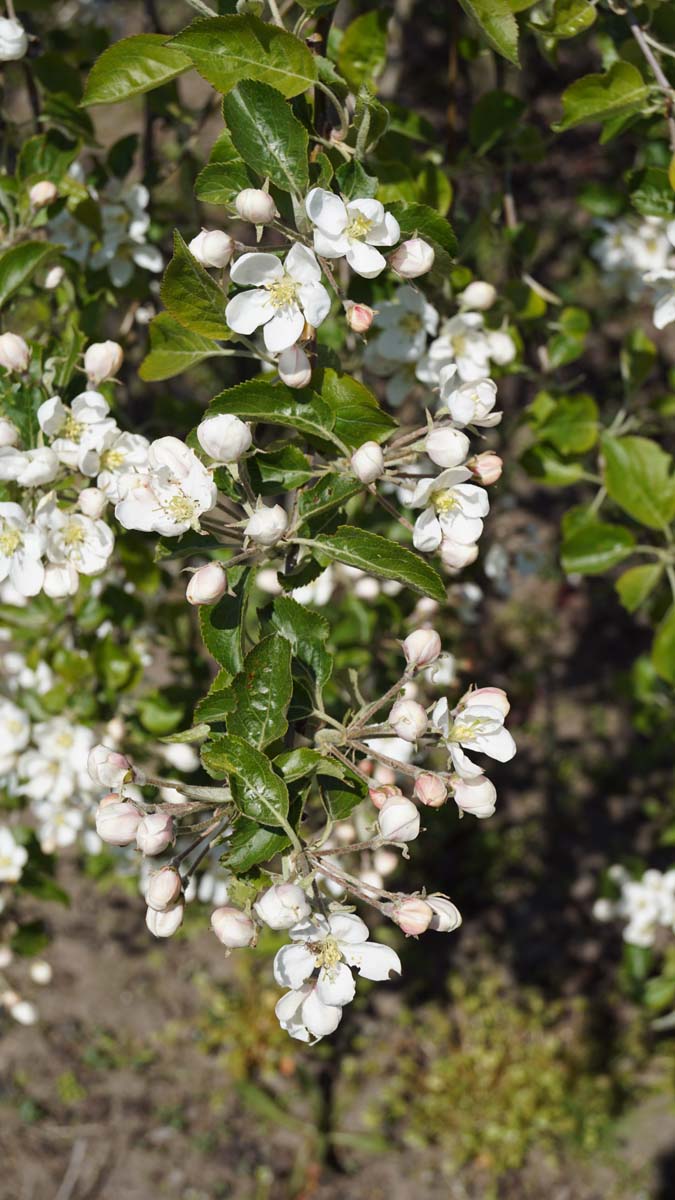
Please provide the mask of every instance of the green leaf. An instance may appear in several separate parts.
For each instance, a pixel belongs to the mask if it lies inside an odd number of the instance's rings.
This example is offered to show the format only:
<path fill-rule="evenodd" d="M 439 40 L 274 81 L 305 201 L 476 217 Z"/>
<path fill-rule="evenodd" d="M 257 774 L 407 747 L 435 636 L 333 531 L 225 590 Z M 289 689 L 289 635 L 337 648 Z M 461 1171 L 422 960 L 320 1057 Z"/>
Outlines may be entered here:
<path fill-rule="evenodd" d="M 260 82 L 244 81 L 223 99 L 223 112 L 234 146 L 248 166 L 261 176 L 266 177 L 283 190 L 293 193 L 304 193 L 309 185 L 308 150 L 308 134 L 303 125 L 294 117 L 290 107 L 275 88 Z"/>
<path fill-rule="evenodd" d="M 235 734 L 260 749 L 283 736 L 288 728 L 286 714 L 292 693 L 291 660 L 291 644 L 283 637 L 274 634 L 263 639 L 247 654 L 241 671 L 235 677 L 229 690 L 234 700 L 233 708 L 227 719 L 228 733 Z"/>
<path fill-rule="evenodd" d="M 274 767 L 282 775 L 286 782 L 293 782 L 314 772 L 325 761 L 320 752 L 308 747 L 300 747 L 293 750 L 285 751 L 274 758 Z"/>
<path fill-rule="evenodd" d="M 331 776 L 325 776 L 319 773 L 317 781 L 320 787 L 329 814 L 332 820 L 337 821 L 346 819 L 365 798 L 367 791 L 365 783 L 356 776 L 350 776 L 350 783 L 347 784 Z"/>
<path fill-rule="evenodd" d="M 174 255 L 165 272 L 161 287 L 161 298 L 167 309 L 177 322 L 192 332 L 211 338 L 228 339 L 232 334 L 225 321 L 226 298 L 223 292 L 200 263 L 193 257 L 180 234 L 174 231 Z"/>
<path fill-rule="evenodd" d="M 584 453 L 593 447 L 598 437 L 598 411 L 596 403 L 590 395 L 582 393 L 557 399 L 552 413 L 536 429 L 538 438 L 549 442 L 563 454 Z"/>
<path fill-rule="evenodd" d="M 381 442 L 397 427 L 396 421 L 381 409 L 376 397 L 360 382 L 347 375 L 339 375 L 331 369 L 326 369 L 323 373 L 319 394 L 334 412 L 335 416 L 333 431 L 349 449 L 356 449 L 365 442 L 370 440 Z"/>
<path fill-rule="evenodd" d="M 675 194 L 671 186 L 667 169 L 655 166 L 650 166 L 642 170 L 633 172 L 629 175 L 630 200 L 632 205 L 642 215 L 670 220 L 675 212 Z"/>
<path fill-rule="evenodd" d="M 145 381 L 159 381 L 174 377 L 212 356 L 221 354 L 221 349 L 217 343 L 185 328 L 168 313 L 162 312 L 153 319 L 149 328 L 150 350 L 140 366 L 139 375 Z"/>
<path fill-rule="evenodd" d="M 243 874 L 261 862 L 267 862 L 290 845 L 288 836 L 242 817 L 237 822 L 221 861 L 230 871 L 237 875 Z"/>
<path fill-rule="evenodd" d="M 341 194 L 347 200 L 358 198 L 374 198 L 378 189 L 378 181 L 376 177 L 367 174 L 359 161 L 353 159 L 338 167 L 335 174 Z"/>
<path fill-rule="evenodd" d="M 48 179 L 56 183 L 60 181 L 70 165 L 78 154 L 78 144 L 54 129 L 27 139 L 22 145 L 17 162 L 17 174 L 22 180 L 39 179 Z"/>
<path fill-rule="evenodd" d="M 642 386 L 651 373 L 656 363 L 657 354 L 655 343 L 639 328 L 630 331 L 625 337 L 621 348 L 620 361 L 622 377 L 628 389 L 635 390 Z"/>
<path fill-rule="evenodd" d="M 243 161 L 238 156 L 235 161 L 228 163 L 213 163 L 204 167 L 197 177 L 195 184 L 195 196 L 202 202 L 216 205 L 231 206 L 239 192 L 251 186 L 251 181 Z"/>
<path fill-rule="evenodd" d="M 631 554 L 636 539 L 629 529 L 619 525 L 590 520 L 573 531 L 563 542 L 561 553 L 562 566 L 566 573 L 599 574 L 617 565 Z"/>
<path fill-rule="evenodd" d="M 671 684 L 675 684 L 675 605 L 672 605 L 657 628 L 652 650 L 652 663 L 659 676 Z"/>
<path fill-rule="evenodd" d="M 233 676 L 241 669 L 243 661 L 241 621 L 246 593 L 250 583 L 250 573 L 246 571 L 242 580 L 238 583 L 235 595 L 225 595 L 214 606 L 201 606 L 199 610 L 199 618 L 202 637 L 207 648 L 219 664 Z"/>
<path fill-rule="evenodd" d="M 653 529 L 663 529 L 669 525 L 675 516 L 675 477 L 672 473 L 673 459 L 657 443 L 645 438 L 633 436 L 618 438 L 607 435 L 602 438 L 605 486 L 612 500 L 637 521 Z"/>
<path fill-rule="evenodd" d="M 531 477 L 548 486 L 557 487 L 565 486 L 578 481 L 584 476 L 583 464 L 575 460 L 565 460 L 553 447 L 543 444 L 531 447 L 523 455 L 521 461 L 527 472 Z"/>
<path fill-rule="evenodd" d="M 544 23 L 531 21 L 531 28 L 538 34 L 547 38 L 553 38 L 559 40 L 575 37 L 587 29 L 595 22 L 597 13 L 595 4 L 585 0 L 555 0 L 554 7 L 549 19 Z"/>
<path fill-rule="evenodd" d="M 335 473 L 327 475 L 320 479 L 310 488 L 304 489 L 300 495 L 298 509 L 299 515 L 308 522 L 313 522 L 314 518 L 321 517 L 334 510 L 344 507 L 349 499 L 361 492 L 364 486 L 360 481 L 348 475 Z"/>
<path fill-rule="evenodd" d="M 251 746 L 239 736 L 228 734 L 214 736 L 201 749 L 202 761 L 207 771 L 216 778 L 229 777 L 234 799 L 242 813 L 256 822 L 275 827 L 283 827 L 289 811 L 289 798 L 286 784 L 274 771 L 268 758 L 260 751 Z"/>
<path fill-rule="evenodd" d="M 22 286 L 28 281 L 36 269 L 44 263 L 47 258 L 59 251 L 59 246 L 46 242 L 23 242 L 3 252 L 0 256 L 0 307 L 4 306 L 10 297 Z"/>
<path fill-rule="evenodd" d="M 304 43 L 292 35 L 253 16 L 225 16 L 196 21 L 172 39 L 171 45 L 177 47 L 187 54 L 199 73 L 219 92 L 227 94 L 242 80 L 256 80 L 272 86 L 287 98 L 297 95 L 312 85 L 318 76 L 314 57 Z"/>
<path fill-rule="evenodd" d="M 504 91 L 496 90 L 485 93 L 472 106 L 469 121 L 469 138 L 477 153 L 482 156 L 500 140 L 518 129 L 526 106 L 521 99 Z"/>
<path fill-rule="evenodd" d="M 615 586 L 622 604 L 631 613 L 637 610 L 648 597 L 657 585 L 663 572 L 663 566 L 658 563 L 632 567 L 623 573 L 616 582 Z"/>
<path fill-rule="evenodd" d="M 116 103 L 147 92 L 176 78 L 191 68 L 191 60 L 172 45 L 166 45 L 166 37 L 162 34 L 144 33 L 119 40 L 102 53 L 94 65 L 89 75 L 82 103 L 89 106 Z"/>
<path fill-rule="evenodd" d="M 307 665 L 314 674 L 320 689 L 324 687 L 331 675 L 333 660 L 325 646 L 330 633 L 329 621 L 318 613 L 305 607 L 289 597 L 281 596 L 274 601 L 272 620 L 274 626 L 292 646 L 294 656 Z"/>
<path fill-rule="evenodd" d="M 10 939 L 10 945 L 15 954 L 25 957 L 32 957 L 42 953 L 49 944 L 51 939 L 43 921 L 35 920 L 21 925 L 15 930 Z"/>
<path fill-rule="evenodd" d="M 630 63 L 619 60 L 612 65 L 607 73 L 587 75 L 576 81 L 564 91 L 562 97 L 563 119 L 552 127 L 557 131 L 563 131 L 585 122 L 601 122 L 611 117 L 630 112 L 640 107 L 648 97 L 649 90 L 637 68 Z"/>
<path fill-rule="evenodd" d="M 490 46 L 509 61 L 518 66 L 518 26 L 507 0 L 460 0 L 460 4 L 466 13 L 476 21 Z"/>
<path fill-rule="evenodd" d="M 313 543 L 318 551 L 332 560 L 341 562 L 382 578 L 395 580 L 422 594 L 444 603 L 446 596 L 446 589 L 438 573 L 420 556 L 384 537 L 349 526 L 340 526 L 334 535 L 317 537 Z"/>
<path fill-rule="evenodd" d="M 353 90 L 357 91 L 363 85 L 374 91 L 377 79 L 386 64 L 387 42 L 387 15 L 376 9 L 372 9 L 350 22 L 341 39 L 338 52 L 338 68 Z"/>
<path fill-rule="evenodd" d="M 306 435 L 324 440 L 329 439 L 335 422 L 335 414 L 324 400 L 313 394 L 307 401 L 297 400 L 297 393 L 280 383 L 272 384 L 257 380 L 252 380 L 225 391 L 214 398 L 208 409 L 209 414 L 232 413 L 247 421 L 261 421 L 290 428 Z"/>

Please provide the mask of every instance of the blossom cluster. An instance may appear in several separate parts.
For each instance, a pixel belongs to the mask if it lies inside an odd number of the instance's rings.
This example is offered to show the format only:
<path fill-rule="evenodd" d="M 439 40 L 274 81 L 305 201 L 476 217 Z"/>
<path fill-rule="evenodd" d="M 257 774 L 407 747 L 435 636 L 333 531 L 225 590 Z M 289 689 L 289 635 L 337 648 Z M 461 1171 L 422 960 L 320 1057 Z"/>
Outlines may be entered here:
<path fill-rule="evenodd" d="M 654 302 L 653 325 L 660 330 L 675 321 L 675 221 L 668 221 L 658 217 L 646 217 L 641 219 L 625 217 L 617 220 L 599 222 L 603 234 L 593 245 L 592 252 L 604 272 L 610 285 L 623 291 L 632 301 L 648 296 Z"/>
<path fill-rule="evenodd" d="M 659 928 L 665 928 L 671 933 L 675 932 L 675 868 L 664 872 L 653 868 L 647 869 L 639 879 L 632 877 L 626 869 L 618 863 L 609 868 L 608 876 L 617 893 L 615 899 L 604 897 L 596 899 L 593 908 L 593 915 L 597 920 L 605 922 L 620 920 L 625 922 L 622 935 L 625 942 L 644 948 L 651 947 L 657 938 Z"/>

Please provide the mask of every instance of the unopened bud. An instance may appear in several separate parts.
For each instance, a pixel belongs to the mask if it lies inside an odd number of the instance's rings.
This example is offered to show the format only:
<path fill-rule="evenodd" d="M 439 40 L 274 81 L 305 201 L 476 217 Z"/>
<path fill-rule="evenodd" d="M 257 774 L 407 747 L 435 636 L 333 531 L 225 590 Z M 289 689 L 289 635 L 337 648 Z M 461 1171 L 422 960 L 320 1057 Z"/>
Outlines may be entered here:
<path fill-rule="evenodd" d="M 413 238 L 404 242 L 394 251 L 389 260 L 390 267 L 402 278 L 415 278 L 428 272 L 433 266 L 435 255 L 433 248 L 421 238 Z"/>
<path fill-rule="evenodd" d="M 487 339 L 488 343 L 488 352 L 492 361 L 499 365 L 507 365 L 513 361 L 516 356 L 516 346 L 513 340 L 509 334 L 503 330 L 488 331 Z"/>
<path fill-rule="evenodd" d="M 88 772 L 93 781 L 109 788 L 118 788 L 133 776 L 133 766 L 129 759 L 124 755 L 99 743 L 90 750 L 87 762 Z"/>
<path fill-rule="evenodd" d="M 94 520 L 100 518 L 108 503 L 108 499 L 105 493 L 96 487 L 82 489 L 78 496 L 78 507 L 83 514 Z"/>
<path fill-rule="evenodd" d="M 464 291 L 459 294 L 457 298 L 461 306 L 466 309 L 482 311 L 489 309 L 495 302 L 497 298 L 497 291 L 493 285 L 485 281 L 475 280 L 468 285 Z"/>
<path fill-rule="evenodd" d="M 244 531 L 245 535 L 258 544 L 264 546 L 272 546 L 284 535 L 288 527 L 288 516 L 284 509 L 278 504 L 271 507 L 262 506 L 253 513 L 246 525 Z"/>
<path fill-rule="evenodd" d="M 430 895 L 425 898 L 428 905 L 432 910 L 433 915 L 429 928 L 438 932 L 452 932 L 462 924 L 462 917 L 455 905 L 446 897 L 439 895 Z"/>
<path fill-rule="evenodd" d="M 0 21 L 0 62 L 16 61 L 24 57 L 28 48 L 28 38 L 25 30 L 19 21 L 12 17 L 3 18 Z"/>
<path fill-rule="evenodd" d="M 279 377 L 285 385 L 294 389 L 299 389 L 308 386 L 311 380 L 312 372 L 310 360 L 304 351 L 299 346 L 295 345 L 286 349 L 280 354 L 277 365 Z"/>
<path fill-rule="evenodd" d="M 426 711 L 417 701 L 402 699 L 394 704 L 390 712 L 388 722 L 396 735 L 409 742 L 415 742 L 426 731 L 428 724 L 428 719 Z"/>
<path fill-rule="evenodd" d="M 441 639 L 437 632 L 431 629 L 420 629 L 414 631 L 405 638 L 402 645 L 406 660 L 409 667 L 426 667 L 435 661 L 441 653 L 442 648 Z"/>
<path fill-rule="evenodd" d="M 473 457 L 467 464 L 475 479 L 483 485 L 488 486 L 498 481 L 501 476 L 503 468 L 503 461 L 500 456 L 492 452 L 483 452 Z"/>
<path fill-rule="evenodd" d="M 52 181 L 46 180 L 41 180 L 33 185 L 30 189 L 29 194 L 30 201 L 34 208 L 41 208 L 52 204 L 56 199 L 58 195 L 58 190 L 56 186 Z"/>
<path fill-rule="evenodd" d="M 65 274 L 65 269 L 61 266 L 57 264 L 49 268 L 45 274 L 41 285 L 47 290 L 53 290 L 59 286 L 63 279 Z"/>
<path fill-rule="evenodd" d="M 152 874 L 151 874 L 146 885 L 145 898 L 149 907 L 157 911 L 164 911 L 174 906 L 178 901 L 182 893 L 182 880 L 179 872 L 175 867 L 167 866 Z"/>
<path fill-rule="evenodd" d="M 418 801 L 428 807 L 437 808 L 441 807 L 447 800 L 447 789 L 443 780 L 438 776 L 429 772 L 425 772 L 417 777 L 414 787 L 414 795 Z"/>
<path fill-rule="evenodd" d="M 30 359 L 30 351 L 28 345 L 22 337 L 11 332 L 0 335 L 0 366 L 11 372 L 21 372 L 26 370 Z"/>
<path fill-rule="evenodd" d="M 425 447 L 426 453 L 433 463 L 445 469 L 455 467 L 465 462 L 470 448 L 469 438 L 461 430 L 450 428 L 439 428 L 432 431 L 426 438 Z"/>
<path fill-rule="evenodd" d="M 220 600 L 227 590 L 227 578 L 225 569 L 217 562 L 210 562 L 196 570 L 189 581 L 186 591 L 186 597 L 189 603 L 196 606 L 213 604 Z"/>
<path fill-rule="evenodd" d="M 120 846 L 128 845 L 134 840 L 141 818 L 139 811 L 133 804 L 115 797 L 115 802 L 108 802 L 102 801 L 96 812 L 96 830 L 100 838 L 108 844 Z"/>
<path fill-rule="evenodd" d="M 478 556 L 478 544 L 469 545 L 453 541 L 448 538 L 444 538 L 441 544 L 440 551 L 441 560 L 445 567 L 452 571 L 457 571 L 475 562 Z"/>
<path fill-rule="evenodd" d="M 265 891 L 256 901 L 254 907 L 257 914 L 263 922 L 273 929 L 287 929 L 310 915 L 311 909 L 305 893 L 298 885 L 287 883 L 274 885 Z"/>
<path fill-rule="evenodd" d="M 182 923 L 184 914 L 184 904 L 181 902 L 173 907 L 161 912 L 149 907 L 146 914 L 146 924 L 151 933 L 156 937 L 171 937 L 178 929 Z"/>
<path fill-rule="evenodd" d="M 236 0 L 236 12 L 240 15 L 252 15 L 258 17 L 261 15 L 264 8 L 264 0 Z"/>
<path fill-rule="evenodd" d="M 124 356 L 122 348 L 118 343 L 109 340 L 101 343 L 95 343 L 88 347 L 84 357 L 84 366 L 89 382 L 96 386 L 105 380 L 114 377 L 122 365 Z"/>
<path fill-rule="evenodd" d="M 351 467 L 354 474 L 359 481 L 365 484 L 370 484 L 383 475 L 385 470 L 384 454 L 381 448 L 376 441 L 369 441 L 362 444 L 353 454 L 351 458 Z"/>
<path fill-rule="evenodd" d="M 388 800 L 394 797 L 403 797 L 401 790 L 397 786 L 389 784 L 382 784 L 379 786 L 369 788 L 369 797 L 371 801 L 376 808 L 381 809 Z"/>
<path fill-rule="evenodd" d="M 455 801 L 462 812 L 466 812 L 480 819 L 486 819 L 494 814 L 496 805 L 496 790 L 492 782 L 486 777 L 481 775 L 470 779 L 459 779 L 453 780 L 453 793 Z"/>
<path fill-rule="evenodd" d="M 392 914 L 393 919 L 407 936 L 418 936 L 426 931 L 429 927 L 434 915 L 432 908 L 422 898 L 410 897 L 395 905 Z"/>
<path fill-rule="evenodd" d="M 346 320 L 350 329 L 359 334 L 363 334 L 369 330 L 374 320 L 375 312 L 370 306 L 356 303 L 349 303 L 346 308 Z"/>
<path fill-rule="evenodd" d="M 476 705 L 488 705 L 499 710 L 504 718 L 509 714 L 511 706 L 506 693 L 502 688 L 486 686 L 484 687 L 471 689 L 462 696 L 457 707 L 467 708 Z"/>
<path fill-rule="evenodd" d="M 235 207 L 238 214 L 242 219 L 250 222 L 255 225 L 265 225 L 273 221 L 275 217 L 279 215 L 274 201 L 271 195 L 261 189 L 248 188 L 239 192 L 235 199 Z"/>
<path fill-rule="evenodd" d="M 408 842 L 417 838 L 420 828 L 420 814 L 414 803 L 402 795 L 387 800 L 380 810 L 378 820 L 378 825 L 380 832 L 385 838 L 398 842 Z"/>
<path fill-rule="evenodd" d="M 52 599 L 62 599 L 67 596 L 75 595 L 79 588 L 79 575 L 72 563 L 46 563 L 43 581 L 43 592 Z"/>
<path fill-rule="evenodd" d="M 19 432 L 15 425 L 8 418 L 0 417 L 0 448 L 5 447 L 12 447 L 16 445 L 19 440 Z"/>
<path fill-rule="evenodd" d="M 228 948 L 240 948 L 250 946 L 256 941 L 256 926 L 252 919 L 244 912 L 233 906 L 223 906 L 214 910 L 211 915 L 211 926 L 219 941 Z"/>
<path fill-rule="evenodd" d="M 237 461 L 252 445 L 252 435 L 249 425 L 232 414 L 219 414 L 207 417 L 197 428 L 197 438 L 203 450 L 213 459 L 223 463 Z"/>
<path fill-rule="evenodd" d="M 153 856 L 163 853 L 175 839 L 173 820 L 169 814 L 160 811 L 144 816 L 139 824 L 136 835 L 137 848 L 146 856 Z"/>
<path fill-rule="evenodd" d="M 235 248 L 234 240 L 225 232 L 218 230 L 211 231 L 204 229 L 189 243 L 189 249 L 194 258 L 205 267 L 224 268 L 230 260 Z"/>

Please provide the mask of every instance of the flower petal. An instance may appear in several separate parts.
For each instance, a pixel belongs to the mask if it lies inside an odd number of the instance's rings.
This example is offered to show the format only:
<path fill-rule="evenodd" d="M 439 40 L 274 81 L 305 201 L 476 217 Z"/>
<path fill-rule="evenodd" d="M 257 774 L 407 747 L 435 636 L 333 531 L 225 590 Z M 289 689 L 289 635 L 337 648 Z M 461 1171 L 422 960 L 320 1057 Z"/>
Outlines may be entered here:
<path fill-rule="evenodd" d="M 244 254 L 232 265 L 230 273 L 232 281 L 239 285 L 259 285 L 270 282 L 281 277 L 283 273 L 283 266 L 278 257 L 272 254 L 254 251 Z"/>
<path fill-rule="evenodd" d="M 349 247 L 349 240 L 345 234 L 330 235 L 319 229 L 314 229 L 314 248 L 317 254 L 324 258 L 330 259 L 345 256 Z"/>
<path fill-rule="evenodd" d="M 321 276 L 321 269 L 312 250 L 300 243 L 294 243 L 287 255 L 285 262 L 285 272 L 298 282 L 305 284 L 319 283 Z"/>
<path fill-rule="evenodd" d="M 384 208 L 381 202 L 371 198 L 356 198 L 347 204 L 347 213 L 352 219 L 355 215 L 360 214 L 375 225 L 379 225 L 383 222 L 385 214 Z"/>
<path fill-rule="evenodd" d="M 344 202 L 333 193 L 321 188 L 313 188 L 307 196 L 305 204 L 307 213 L 311 221 L 322 231 L 332 236 L 342 233 L 347 224 L 348 218 Z"/>
<path fill-rule="evenodd" d="M 302 285 L 299 290 L 299 299 L 300 305 L 308 322 L 316 328 L 324 321 L 330 312 L 331 302 L 330 295 L 321 283 L 316 282 Z"/>
<path fill-rule="evenodd" d="M 339 1024 L 342 1017 L 342 1007 L 327 1005 L 322 1002 L 314 989 L 304 1002 L 301 1009 L 302 1021 L 311 1034 L 317 1039 L 334 1032 Z"/>
<path fill-rule="evenodd" d="M 231 299 L 227 306 L 225 315 L 227 323 L 233 331 L 247 335 L 253 333 L 259 326 L 264 324 L 274 316 L 274 310 L 270 302 L 268 294 L 264 289 L 255 289 L 242 292 Z"/>
<path fill-rule="evenodd" d="M 374 247 L 353 239 L 349 239 L 349 244 L 346 253 L 347 260 L 353 271 L 364 278 L 373 278 L 380 274 L 386 267 L 386 260 Z"/>
<path fill-rule="evenodd" d="M 345 963 L 340 963 L 330 969 L 323 967 L 319 973 L 316 989 L 317 996 L 323 1004 L 334 1006 L 344 1006 L 353 1000 L 355 993 L 355 981 L 350 969 Z"/>
<path fill-rule="evenodd" d="M 383 944 L 369 942 L 356 947 L 351 947 L 343 951 L 346 960 L 359 971 L 364 978 L 376 981 L 385 981 L 390 979 L 392 973 L 401 974 L 402 969 L 400 959 L 393 949 Z"/>
<path fill-rule="evenodd" d="M 356 944 L 364 942 L 368 939 L 369 933 L 367 925 L 355 914 L 337 912 L 330 915 L 328 921 L 330 932 L 338 941 L 350 944 Z"/>
<path fill-rule="evenodd" d="M 433 508 L 426 508 L 417 519 L 413 529 L 413 544 L 416 549 L 424 553 L 431 553 L 440 546 L 442 539 L 442 528 Z"/>
<path fill-rule="evenodd" d="M 293 943 L 283 946 L 277 953 L 274 960 L 274 978 L 280 986 L 296 989 L 306 982 L 313 973 L 315 966 L 315 961 L 314 957 L 304 944 Z"/>
<path fill-rule="evenodd" d="M 296 343 L 302 332 L 305 322 L 303 314 L 298 306 L 294 304 L 289 304 L 277 310 L 265 326 L 264 331 L 264 340 L 267 348 L 271 353 L 276 353 L 288 348 Z"/>
<path fill-rule="evenodd" d="M 398 222 L 390 213 L 385 213 L 382 221 L 375 224 L 366 236 L 366 240 L 369 244 L 391 246 L 400 240 L 400 227 Z"/>

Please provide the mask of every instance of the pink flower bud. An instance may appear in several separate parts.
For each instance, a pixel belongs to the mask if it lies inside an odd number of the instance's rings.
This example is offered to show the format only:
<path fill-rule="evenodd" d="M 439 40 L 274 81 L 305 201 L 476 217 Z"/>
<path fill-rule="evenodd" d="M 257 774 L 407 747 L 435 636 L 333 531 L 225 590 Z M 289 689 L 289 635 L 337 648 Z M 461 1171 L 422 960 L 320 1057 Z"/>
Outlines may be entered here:
<path fill-rule="evenodd" d="M 189 581 L 186 591 L 186 597 L 189 603 L 194 606 L 215 604 L 225 593 L 227 588 L 227 578 L 225 569 L 217 562 L 210 562 L 196 570 Z"/>
<path fill-rule="evenodd" d="M 148 906 L 157 911 L 164 911 L 174 906 L 178 901 L 182 893 L 182 880 L 179 872 L 175 867 L 167 866 L 150 875 L 146 886 L 145 897 Z"/>
<path fill-rule="evenodd" d="M 36 183 L 30 188 L 29 195 L 30 202 L 34 208 L 41 208 L 52 204 L 56 199 L 58 195 L 58 190 L 55 184 L 48 180 L 41 180 Z"/>
<path fill-rule="evenodd" d="M 486 777 L 482 775 L 469 779 L 458 778 L 453 781 L 453 795 L 459 809 L 480 819 L 486 819 L 494 814 L 496 803 L 496 790 L 492 782 Z"/>
<path fill-rule="evenodd" d="M 108 499 L 105 493 L 96 487 L 89 487 L 84 489 L 79 493 L 77 502 L 80 510 L 83 514 L 94 520 L 100 518 L 108 503 Z"/>
<path fill-rule="evenodd" d="M 159 812 L 145 815 L 140 822 L 136 835 L 137 848 L 146 856 L 154 856 L 162 853 L 175 839 L 173 820 L 170 814 Z"/>
<path fill-rule="evenodd" d="M 461 914 L 454 904 L 446 897 L 439 895 L 430 895 L 426 897 L 426 902 L 433 912 L 433 916 L 429 927 L 433 930 L 439 932 L 451 932 L 460 926 L 462 922 Z"/>
<path fill-rule="evenodd" d="M 95 386 L 112 377 L 117 373 L 122 365 L 124 357 L 122 348 L 118 343 L 109 340 L 104 342 L 91 344 L 85 353 L 84 360 L 84 366 L 89 382 Z"/>
<path fill-rule="evenodd" d="M 108 803 L 103 800 L 96 811 L 96 830 L 100 838 L 105 842 L 112 845 L 122 846 L 127 845 L 134 840 L 142 816 L 134 805 L 116 797 L 114 803 L 107 797 Z"/>
<path fill-rule="evenodd" d="M 11 372 L 22 372 L 27 369 L 30 358 L 30 350 L 23 338 L 10 332 L 0 335 L 0 366 Z"/>
<path fill-rule="evenodd" d="M 305 893 L 298 885 L 287 883 L 274 885 L 265 891 L 256 901 L 254 907 L 257 914 L 263 922 L 273 929 L 286 929 L 309 916 L 311 909 Z"/>
<path fill-rule="evenodd" d="M 478 544 L 472 544 L 468 545 L 452 541 L 448 538 L 444 538 L 441 543 L 440 552 L 441 559 L 445 567 L 452 571 L 457 571 L 475 562 L 478 556 Z"/>
<path fill-rule="evenodd" d="M 238 948 L 250 946 L 256 941 L 256 926 L 250 917 L 239 909 L 233 906 L 223 906 L 214 910 L 211 915 L 211 926 L 219 941 L 228 948 Z"/>
<path fill-rule="evenodd" d="M 263 225 L 271 223 L 278 214 L 273 198 L 266 192 L 261 189 L 248 188 L 239 192 L 235 199 L 235 207 L 238 214 L 242 219 L 257 225 Z"/>
<path fill-rule="evenodd" d="M 465 462 L 470 448 L 469 438 L 460 430 L 452 428 L 439 428 L 432 431 L 426 438 L 425 449 L 428 456 L 435 464 L 445 469 L 455 467 Z"/>
<path fill-rule="evenodd" d="M 184 914 L 184 904 L 181 902 L 170 908 L 161 912 L 149 907 L 146 913 L 146 924 L 151 933 L 156 937 L 171 937 L 178 929 L 182 923 Z"/>
<path fill-rule="evenodd" d="M 374 441 L 369 441 L 362 444 L 353 454 L 351 458 L 351 467 L 354 474 L 359 481 L 365 484 L 370 484 L 383 475 L 385 470 L 384 456 L 381 447 Z"/>
<path fill-rule="evenodd" d="M 124 755 L 99 743 L 90 750 L 87 762 L 88 773 L 93 781 L 109 788 L 116 788 L 133 777 L 133 766 L 129 759 Z M 115 800 L 119 802 L 120 796 L 115 796 Z"/>
<path fill-rule="evenodd" d="M 201 232 L 189 243 L 189 249 L 194 258 L 204 266 L 222 269 L 227 265 L 231 258 L 235 248 L 235 242 L 228 234 L 219 230 L 210 231 L 202 228 Z"/>
<path fill-rule="evenodd" d="M 279 377 L 285 385 L 294 389 L 300 389 L 308 386 L 311 381 L 312 371 L 310 360 L 305 352 L 299 346 L 295 345 L 286 349 L 280 354 L 277 365 Z"/>
<path fill-rule="evenodd" d="M 498 709 L 504 718 L 510 713 L 510 704 L 506 693 L 502 688 L 488 686 L 469 690 L 460 699 L 458 707 L 466 708 L 475 705 L 486 705 Z"/>
<path fill-rule="evenodd" d="M 268 547 L 274 545 L 284 534 L 288 527 L 288 516 L 284 509 L 278 504 L 271 507 L 267 507 L 263 505 L 252 514 L 247 523 L 244 530 L 245 536 L 262 546 Z"/>
<path fill-rule="evenodd" d="M 350 329 L 359 334 L 367 332 L 371 326 L 376 312 L 370 307 L 366 305 L 355 303 L 348 303 L 346 309 L 346 320 Z"/>
<path fill-rule="evenodd" d="M 417 838 L 420 828 L 420 814 L 414 803 L 402 796 L 389 798 L 380 809 L 378 824 L 380 832 L 385 838 L 398 842 L 408 842 Z"/>
<path fill-rule="evenodd" d="M 417 777 L 414 787 L 414 795 L 418 801 L 428 807 L 437 808 L 441 807 L 447 800 L 447 789 L 443 780 L 438 776 L 429 772 L 425 772 Z"/>
<path fill-rule="evenodd" d="M 411 897 L 395 904 L 392 915 L 393 919 L 407 936 L 418 936 L 426 931 L 429 927 L 434 915 L 432 908 L 421 898 Z"/>
<path fill-rule="evenodd" d="M 414 631 L 406 637 L 402 644 L 406 660 L 409 666 L 422 668 L 431 664 L 439 657 L 442 647 L 440 637 L 437 632 L 431 629 L 420 629 Z"/>
<path fill-rule="evenodd" d="M 397 735 L 405 741 L 414 742 L 426 731 L 428 724 L 428 718 L 425 710 L 417 701 L 402 699 L 394 704 L 389 714 L 388 723 Z"/>
<path fill-rule="evenodd" d="M 435 255 L 433 248 L 421 238 L 413 238 L 403 242 L 394 252 L 389 259 L 389 266 L 402 278 L 415 278 L 429 271 L 433 266 Z"/>
<path fill-rule="evenodd" d="M 495 302 L 497 298 L 497 292 L 493 284 L 480 280 L 475 280 L 470 283 L 463 292 L 458 295 L 457 299 L 463 308 L 478 311 L 488 310 Z"/>
<path fill-rule="evenodd" d="M 473 457 L 467 464 L 473 475 L 481 484 L 488 486 L 498 481 L 501 476 L 503 468 L 503 461 L 500 456 L 492 452 L 483 452 Z"/>
<path fill-rule="evenodd" d="M 369 797 L 371 801 L 376 808 L 381 809 L 387 801 L 393 797 L 402 797 L 403 795 L 400 789 L 393 785 L 383 784 L 377 787 L 373 787 L 369 788 Z"/>

